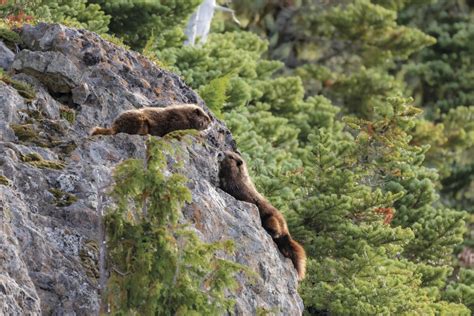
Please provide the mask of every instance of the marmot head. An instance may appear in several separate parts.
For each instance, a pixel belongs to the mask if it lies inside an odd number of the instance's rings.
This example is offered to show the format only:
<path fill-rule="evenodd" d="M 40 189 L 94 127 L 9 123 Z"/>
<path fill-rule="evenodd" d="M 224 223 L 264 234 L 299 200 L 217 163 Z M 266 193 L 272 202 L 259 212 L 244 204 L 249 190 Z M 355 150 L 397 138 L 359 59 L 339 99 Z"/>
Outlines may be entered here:
<path fill-rule="evenodd" d="M 210 118 L 201 108 L 197 106 L 193 106 L 187 114 L 189 121 L 191 124 L 192 128 L 199 130 L 203 130 L 207 128 L 211 122 Z"/>
<path fill-rule="evenodd" d="M 219 153 L 217 157 L 220 165 L 219 172 L 220 187 L 229 194 L 240 200 L 250 202 L 254 200 L 253 196 L 254 196 L 256 192 L 248 174 L 246 164 L 238 153 L 230 151 L 226 151 Z"/>
<path fill-rule="evenodd" d="M 235 152 L 229 151 L 220 152 L 217 156 L 218 160 L 220 164 L 220 175 L 222 172 L 222 176 L 226 178 L 232 178 L 244 176 L 247 176 L 247 171 L 246 166 L 243 160 L 239 154 Z"/>

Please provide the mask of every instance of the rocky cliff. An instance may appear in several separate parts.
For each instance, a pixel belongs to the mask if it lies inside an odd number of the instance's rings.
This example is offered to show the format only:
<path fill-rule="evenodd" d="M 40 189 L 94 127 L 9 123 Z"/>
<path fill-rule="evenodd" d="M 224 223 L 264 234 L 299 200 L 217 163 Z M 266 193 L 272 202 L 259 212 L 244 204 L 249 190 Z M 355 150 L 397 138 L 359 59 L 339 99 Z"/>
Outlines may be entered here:
<path fill-rule="evenodd" d="M 105 235 L 101 228 L 102 216 L 110 202 L 107 191 L 112 183 L 111 175 L 116 165 L 127 158 L 144 157 L 146 137 L 124 134 L 112 136 L 88 137 L 89 129 L 97 125 L 109 125 L 121 111 L 146 106 L 165 106 L 178 103 L 197 103 L 210 113 L 202 100 L 177 76 L 159 68 L 142 56 L 103 40 L 96 34 L 59 25 L 40 24 L 36 26 L 25 26 L 18 31 L 23 42 L 12 50 L 0 42 L 0 65 L 8 70 L 0 85 L 0 314 L 9 315 L 39 314 L 54 315 L 98 315 L 101 306 L 100 289 L 107 280 L 106 244 L 101 243 Z M 201 133 L 202 141 L 173 143 L 185 149 L 182 157 L 194 200 L 183 209 L 183 221 L 189 222 L 204 241 L 233 239 L 237 248 L 230 259 L 250 267 L 260 276 L 252 282 L 239 276 L 240 287 L 236 295 L 235 315 L 250 315 L 264 309 L 276 314 L 297 315 L 302 313 L 302 302 L 296 291 L 297 285 L 296 274 L 290 261 L 280 254 L 270 237 L 262 228 L 256 207 L 236 200 L 218 188 L 216 153 L 224 149 L 236 147 L 231 135 L 223 123 L 215 119 L 210 127 Z"/>

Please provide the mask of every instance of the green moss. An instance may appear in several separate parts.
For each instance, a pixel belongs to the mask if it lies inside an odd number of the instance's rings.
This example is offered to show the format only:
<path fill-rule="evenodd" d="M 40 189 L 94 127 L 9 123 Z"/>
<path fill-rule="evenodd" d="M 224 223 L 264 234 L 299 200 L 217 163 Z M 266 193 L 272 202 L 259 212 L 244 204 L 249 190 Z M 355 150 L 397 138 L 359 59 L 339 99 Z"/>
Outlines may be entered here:
<path fill-rule="evenodd" d="M 60 117 L 66 120 L 70 123 L 73 124 L 75 121 L 75 111 L 65 106 L 61 106 L 60 109 Z"/>
<path fill-rule="evenodd" d="M 32 144 L 42 147 L 50 148 L 57 147 L 60 153 L 68 155 L 78 146 L 73 140 L 67 141 L 62 140 L 65 133 L 64 127 L 56 121 L 44 119 L 41 118 L 41 114 L 37 110 L 31 113 L 24 111 L 29 114 L 30 120 L 30 124 L 10 124 L 10 126 L 21 143 Z M 40 136 L 38 127 L 32 124 L 34 120 L 38 120 L 40 124 L 40 128 L 46 132 L 44 136 Z"/>
<path fill-rule="evenodd" d="M 80 250 L 79 255 L 82 265 L 85 269 L 88 276 L 94 280 L 98 281 L 99 277 L 99 270 L 97 258 L 99 257 L 99 246 L 97 241 L 93 240 L 87 240 L 83 245 Z"/>
<path fill-rule="evenodd" d="M 15 134 L 22 143 L 31 143 L 41 147 L 51 147 L 51 142 L 46 139 L 39 137 L 38 133 L 33 124 L 10 124 L 10 129 L 11 127 Z"/>
<path fill-rule="evenodd" d="M 0 27 L 0 39 L 4 40 L 4 41 L 7 45 L 10 48 L 14 48 L 15 44 L 23 44 L 23 42 L 18 33 L 15 32 L 6 27 Z"/>
<path fill-rule="evenodd" d="M 13 79 L 9 76 L 5 74 L 1 74 L 0 80 L 11 86 L 18 91 L 19 94 L 28 101 L 33 101 L 36 97 L 36 92 L 34 88 L 29 84 L 25 82 Z"/>
<path fill-rule="evenodd" d="M 107 41 L 112 43 L 127 50 L 130 50 L 130 47 L 125 44 L 122 39 L 119 38 L 113 35 L 106 33 L 102 34 L 101 33 L 101 37 Z"/>
<path fill-rule="evenodd" d="M 63 207 L 68 206 L 76 202 L 78 198 L 74 195 L 55 188 L 50 188 L 52 189 L 47 190 L 54 195 L 55 199 L 55 205 L 59 207 Z"/>
<path fill-rule="evenodd" d="M 44 119 L 40 121 L 42 129 L 48 132 L 48 134 L 51 138 L 54 135 L 58 134 L 61 136 L 63 136 L 65 132 L 64 126 L 62 125 L 60 121 L 56 120 Z"/>
<path fill-rule="evenodd" d="M 30 119 L 29 120 L 29 121 L 31 124 L 33 120 L 38 120 L 43 118 L 41 111 L 37 110 L 22 110 L 18 111 L 27 114 Z"/>
<path fill-rule="evenodd" d="M 200 134 L 198 130 L 194 129 L 188 129 L 184 130 L 178 130 L 168 133 L 162 138 L 168 141 L 175 139 L 181 141 L 184 139 L 187 140 L 187 143 L 192 143 L 192 138 L 186 136 L 191 136 L 196 138 L 200 138 Z"/>
<path fill-rule="evenodd" d="M 38 135 L 34 128 L 32 124 L 26 124 L 20 125 L 22 124 L 10 124 L 10 126 L 20 141 L 30 141 L 30 140 L 38 138 Z"/>
<path fill-rule="evenodd" d="M 0 176 L 0 185 L 8 186 L 10 183 L 10 181 L 4 176 Z"/>
<path fill-rule="evenodd" d="M 276 315 L 281 313 L 280 309 L 278 307 L 274 307 L 270 309 L 268 309 L 264 307 L 257 307 L 256 311 L 256 315 L 259 316 L 265 316 Z"/>
<path fill-rule="evenodd" d="M 64 168 L 64 164 L 62 162 L 58 161 L 46 160 L 41 157 L 38 153 L 28 153 L 30 154 L 22 155 L 20 157 L 22 161 L 27 163 L 38 168 L 47 169 L 52 169 L 59 170 Z"/>
<path fill-rule="evenodd" d="M 35 152 L 36 153 L 31 153 L 24 155 L 21 156 L 21 160 L 24 162 L 35 162 L 43 160 L 43 159 L 39 154 Z"/>

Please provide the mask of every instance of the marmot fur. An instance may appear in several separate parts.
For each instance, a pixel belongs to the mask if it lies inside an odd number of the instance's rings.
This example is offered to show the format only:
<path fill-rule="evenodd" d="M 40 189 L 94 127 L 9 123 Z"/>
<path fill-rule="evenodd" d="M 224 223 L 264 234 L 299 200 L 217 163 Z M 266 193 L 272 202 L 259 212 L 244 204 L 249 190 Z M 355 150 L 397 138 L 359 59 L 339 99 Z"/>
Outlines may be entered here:
<path fill-rule="evenodd" d="M 249 202 L 254 204 L 258 207 L 263 227 L 270 235 L 284 256 L 291 259 L 301 281 L 304 278 L 306 269 L 306 254 L 304 248 L 297 242 L 293 240 L 288 230 L 287 224 L 282 214 L 265 199 L 256 189 L 248 174 L 246 164 L 238 153 L 230 151 L 219 153 L 218 158 L 220 162 L 219 176 L 220 182 L 220 187 L 225 191 L 239 200 Z"/>
<path fill-rule="evenodd" d="M 192 129 L 203 130 L 207 128 L 211 121 L 210 117 L 199 107 L 193 104 L 182 104 L 178 105 L 174 105 L 163 108 L 153 107 L 146 107 L 139 109 L 129 110 L 122 113 L 116 118 L 112 124 L 111 128 L 105 128 L 97 127 L 93 128 L 91 135 L 114 135 L 121 132 L 131 134 L 163 136 L 173 131 L 177 130 Z"/>

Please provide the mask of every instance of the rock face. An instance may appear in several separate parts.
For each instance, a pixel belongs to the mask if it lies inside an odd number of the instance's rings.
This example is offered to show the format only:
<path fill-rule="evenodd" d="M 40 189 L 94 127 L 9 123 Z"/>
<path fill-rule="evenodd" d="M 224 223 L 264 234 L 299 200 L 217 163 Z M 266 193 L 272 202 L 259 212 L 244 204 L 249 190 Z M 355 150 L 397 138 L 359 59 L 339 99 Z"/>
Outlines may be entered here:
<path fill-rule="evenodd" d="M 17 54 L 6 52 L 15 57 L 11 66 L 13 79 L 26 82 L 35 88 L 36 96 L 32 101 L 21 96 L 15 87 L 0 82 L 0 244 L 0 315 L 41 315 L 97 315 L 101 307 L 100 291 L 107 279 L 106 246 L 103 242 L 102 216 L 110 202 L 107 191 L 112 183 L 111 176 L 115 165 L 128 158 L 144 158 L 146 137 L 124 134 L 112 136 L 88 137 L 91 127 L 109 125 L 118 114 L 125 110 L 147 106 L 165 106 L 178 103 L 196 103 L 212 115 L 197 94 L 184 84 L 178 76 L 158 68 L 144 57 L 103 40 L 96 34 L 59 25 L 40 24 L 36 26 L 23 26 L 20 35 L 25 44 Z M 218 188 L 216 153 L 222 150 L 236 147 L 231 134 L 222 122 L 214 119 L 212 125 L 201 133 L 200 140 L 191 136 L 192 142 L 173 141 L 173 145 L 184 148 L 178 159 L 184 163 L 194 201 L 183 209 L 182 221 L 189 222 L 204 241 L 231 239 L 235 241 L 236 251 L 229 259 L 247 265 L 260 276 L 253 282 L 239 276 L 240 287 L 236 295 L 235 315 L 256 314 L 257 309 L 285 315 L 298 315 L 302 313 L 302 302 L 297 293 L 296 273 L 290 261 L 282 256 L 267 233 L 262 229 L 256 206 L 236 200 Z"/>
<path fill-rule="evenodd" d="M 9 69 L 14 58 L 14 53 L 2 42 L 4 41 L 0 41 L 0 67 L 4 69 L 4 70 L 8 70 Z"/>

